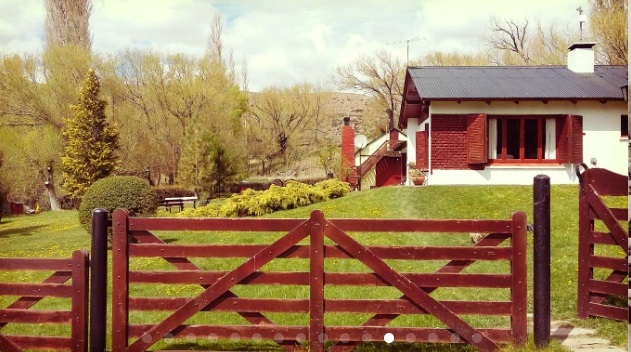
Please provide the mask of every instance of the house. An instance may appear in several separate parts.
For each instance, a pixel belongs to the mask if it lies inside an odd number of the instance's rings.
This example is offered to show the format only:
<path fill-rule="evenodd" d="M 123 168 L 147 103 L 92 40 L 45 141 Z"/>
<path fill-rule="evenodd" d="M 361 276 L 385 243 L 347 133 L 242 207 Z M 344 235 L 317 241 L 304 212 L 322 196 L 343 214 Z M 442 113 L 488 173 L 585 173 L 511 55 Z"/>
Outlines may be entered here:
<path fill-rule="evenodd" d="M 569 47 L 567 66 L 491 67 L 411 67 L 407 68 L 399 126 L 407 136 L 407 147 L 402 151 L 407 159 L 404 164 L 415 163 L 419 167 L 427 170 L 429 184 L 532 184 L 535 175 L 547 174 L 553 184 L 570 184 L 579 182 L 573 167 L 580 163 L 604 168 L 626 175 L 628 134 L 627 106 L 621 87 L 628 85 L 628 66 L 603 66 L 594 64 L 594 43 L 577 43 Z"/>
<path fill-rule="evenodd" d="M 357 147 L 355 141 L 356 136 L 354 127 L 350 125 L 350 117 L 344 117 L 342 129 L 341 143 L 342 165 L 344 172 L 342 180 L 348 182 L 355 188 L 359 190 L 392 185 L 399 185 L 406 181 L 406 156 L 403 151 L 407 142 L 407 136 L 393 126 L 387 132 L 363 145 Z"/>

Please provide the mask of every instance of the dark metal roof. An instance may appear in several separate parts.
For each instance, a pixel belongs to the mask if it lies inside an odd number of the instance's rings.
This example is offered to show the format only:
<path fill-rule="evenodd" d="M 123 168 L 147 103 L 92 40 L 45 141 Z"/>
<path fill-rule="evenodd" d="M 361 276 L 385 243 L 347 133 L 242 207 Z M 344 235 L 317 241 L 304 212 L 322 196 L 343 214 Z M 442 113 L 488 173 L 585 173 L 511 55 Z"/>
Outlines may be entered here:
<path fill-rule="evenodd" d="M 563 66 L 529 66 L 451 67 L 444 66 L 436 67 L 409 67 L 408 72 L 414 83 L 421 99 L 432 100 L 572 100 L 594 99 L 623 100 L 622 92 L 620 87 L 627 84 L 628 76 L 628 66 L 597 66 L 594 73 L 576 73 Z"/>

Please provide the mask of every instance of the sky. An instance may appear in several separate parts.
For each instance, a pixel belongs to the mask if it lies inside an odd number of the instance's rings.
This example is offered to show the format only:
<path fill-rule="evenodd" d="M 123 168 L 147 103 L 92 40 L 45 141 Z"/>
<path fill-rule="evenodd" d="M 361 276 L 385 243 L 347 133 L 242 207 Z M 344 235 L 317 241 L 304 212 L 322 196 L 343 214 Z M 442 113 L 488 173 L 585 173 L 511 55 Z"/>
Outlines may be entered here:
<path fill-rule="evenodd" d="M 538 21 L 545 25 L 554 24 L 558 29 L 579 28 L 577 7 L 588 8 L 588 0 L 333 0 L 92 0 L 93 8 L 90 23 L 93 51 L 100 53 L 116 53 L 128 48 L 153 50 L 166 53 L 184 53 L 201 57 L 205 52 L 214 13 L 222 15 L 224 48 L 232 51 L 237 65 L 247 64 L 249 91 L 259 91 L 268 86 L 284 87 L 303 82 L 325 85 L 330 82 L 336 68 L 379 50 L 386 50 L 405 62 L 408 46 L 410 59 L 418 58 L 432 51 L 454 51 L 469 53 L 484 50 L 492 18 Z M 0 54 L 41 52 L 44 47 L 44 0 L 0 0 Z"/>

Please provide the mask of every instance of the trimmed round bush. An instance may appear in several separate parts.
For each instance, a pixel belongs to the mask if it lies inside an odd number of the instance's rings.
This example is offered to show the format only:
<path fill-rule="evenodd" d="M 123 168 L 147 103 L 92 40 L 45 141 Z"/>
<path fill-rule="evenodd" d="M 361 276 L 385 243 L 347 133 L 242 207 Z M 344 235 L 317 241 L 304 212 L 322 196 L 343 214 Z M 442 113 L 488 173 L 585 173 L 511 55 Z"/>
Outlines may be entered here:
<path fill-rule="evenodd" d="M 130 216 L 145 216 L 155 214 L 158 204 L 156 193 L 146 180 L 135 176 L 112 176 L 97 181 L 88 188 L 82 199 L 79 209 L 79 220 L 83 227 L 90 233 L 91 231 L 91 214 L 93 209 L 98 208 L 102 208 L 108 211 L 110 219 L 113 211 L 118 208 L 126 208 L 129 212 Z"/>

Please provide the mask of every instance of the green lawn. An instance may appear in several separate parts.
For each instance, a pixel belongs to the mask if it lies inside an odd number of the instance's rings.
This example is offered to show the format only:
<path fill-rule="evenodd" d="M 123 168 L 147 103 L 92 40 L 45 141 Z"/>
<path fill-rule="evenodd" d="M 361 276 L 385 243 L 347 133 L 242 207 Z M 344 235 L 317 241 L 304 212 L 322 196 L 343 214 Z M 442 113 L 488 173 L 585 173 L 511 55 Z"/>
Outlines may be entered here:
<path fill-rule="evenodd" d="M 532 186 L 427 186 L 423 187 L 391 187 L 352 193 L 344 198 L 268 215 L 272 217 L 307 218 L 312 210 L 320 208 L 328 218 L 416 218 L 508 219 L 512 211 L 523 210 L 528 214 L 528 222 L 532 222 Z M 577 230 L 578 186 L 552 186 L 552 318 L 570 320 L 576 325 L 596 328 L 600 334 L 621 346 L 627 346 L 627 324 L 601 319 L 576 320 Z M 89 237 L 79 225 L 76 212 L 50 212 L 37 215 L 4 218 L 0 224 L 0 257 L 69 257 L 74 249 L 90 249 Z M 217 242 L 228 243 L 270 243 L 281 234 L 209 234 L 198 236 L 170 232 L 158 234 L 165 240 L 181 243 Z M 243 285 L 236 287 L 234 292 L 241 296 L 259 296 L 279 298 L 308 298 L 308 287 L 279 288 Z M 162 291 L 169 296 L 189 296 L 199 292 L 200 288 L 192 285 L 169 286 L 162 288 L 155 285 L 135 285 L 133 295 L 141 296 Z M 406 234 L 394 236 L 354 234 L 360 243 L 386 245 L 417 245 L 418 237 Z M 390 289 L 350 290 L 346 287 L 336 287 L 325 292 L 327 298 L 340 297 L 391 297 L 397 293 Z M 278 260 L 267 265 L 264 270 L 302 271 L 308 268 L 308 260 L 295 260 L 289 265 L 287 260 Z M 204 344 L 197 345 L 186 341 L 174 341 L 155 347 L 186 348 L 245 348 L 241 345 L 223 341 L 220 346 Z M 197 319 L 218 323 L 243 323 L 243 319 L 234 314 L 219 313 L 205 314 Z M 198 260 L 195 264 L 215 270 L 234 268 L 241 260 Z M 269 315 L 273 321 L 285 324 L 305 324 L 308 316 L 299 314 Z M 351 259 L 327 263 L 333 270 L 366 271 L 361 265 Z M 148 270 L 169 267 L 160 261 L 136 258 L 131 264 L 132 268 Z M 345 314 L 327 315 L 327 324 L 361 324 L 361 319 Z M 165 313 L 153 312 L 133 312 L 131 322 L 155 322 Z M 391 261 L 390 265 L 402 271 L 428 271 L 427 267 L 422 268 L 414 261 Z M 38 280 L 42 274 L 19 275 L 1 272 L 0 281 Z M 529 251 L 529 312 L 532 312 L 532 255 Z M 65 304 L 58 300 L 47 299 L 38 307 L 45 310 Z M 384 350 L 384 344 L 365 344 L 361 351 Z M 474 350 L 470 347 L 442 345 L 436 350 Z M 610 201 L 618 206 L 626 207 L 626 197 L 621 197 Z M 252 349 L 270 348 L 274 345 L 251 344 L 245 347 Z M 390 345 L 386 350 L 405 350 L 409 345 Z M 25 327 L 13 325 L 2 330 L 14 333 Z M 440 292 L 444 297 L 461 296 L 463 292 Z M 477 325 L 492 325 L 498 322 L 492 319 L 487 321 L 476 320 Z M 429 245 L 442 242 L 438 236 L 427 239 Z M 408 318 L 398 318 L 392 325 L 405 325 Z M 501 298 L 506 293 L 486 291 L 485 295 L 497 295 Z M 432 320 L 421 322 L 415 319 L 414 323 L 432 325 Z M 559 344 L 553 343 L 549 350 L 560 350 Z M 528 234 L 528 243 L 532 251 L 532 233 Z M 464 246 L 469 239 L 465 236 L 459 240 Z M 0 304 L 5 307 L 9 302 L 3 297 Z M 61 329 L 51 334 L 67 333 Z"/>

